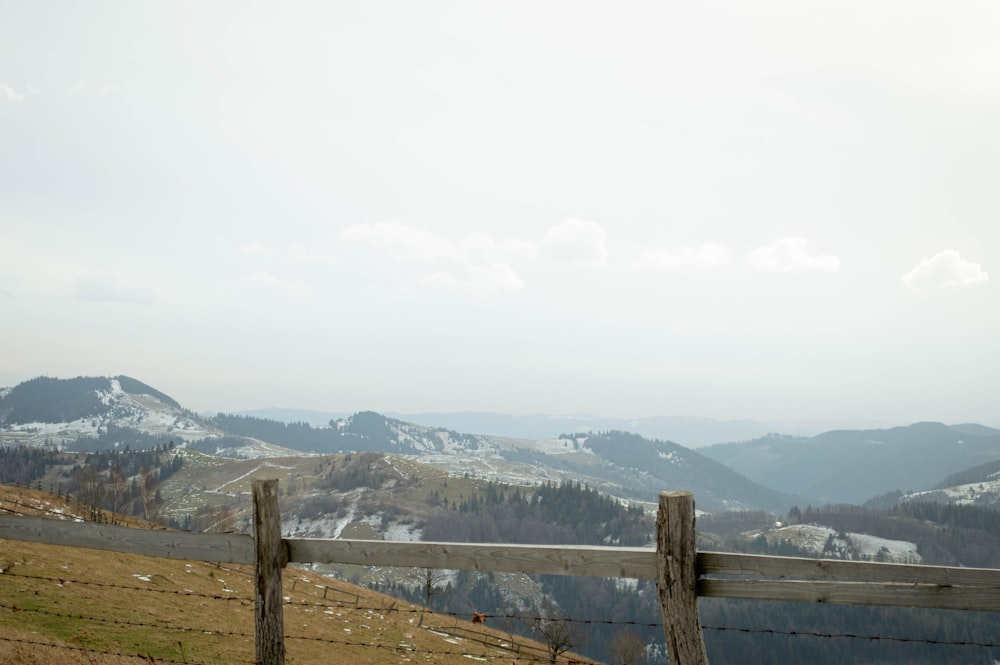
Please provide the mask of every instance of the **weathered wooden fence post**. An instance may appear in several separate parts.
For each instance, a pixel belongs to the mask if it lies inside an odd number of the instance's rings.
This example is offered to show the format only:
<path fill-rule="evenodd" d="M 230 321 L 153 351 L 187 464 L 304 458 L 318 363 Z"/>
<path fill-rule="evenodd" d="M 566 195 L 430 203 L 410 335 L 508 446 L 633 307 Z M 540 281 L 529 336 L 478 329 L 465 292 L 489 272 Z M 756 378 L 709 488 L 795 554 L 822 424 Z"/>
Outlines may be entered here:
<path fill-rule="evenodd" d="M 253 502 L 253 532 L 255 547 L 255 623 L 256 665 L 284 665 L 285 659 L 282 584 L 282 568 L 287 564 L 288 556 L 281 537 L 280 512 L 278 506 L 278 480 L 253 480 L 252 484 Z"/>
<path fill-rule="evenodd" d="M 660 493 L 657 523 L 657 584 L 670 665 L 708 665 L 697 602 L 697 582 L 694 496 L 688 492 L 668 491 Z"/>

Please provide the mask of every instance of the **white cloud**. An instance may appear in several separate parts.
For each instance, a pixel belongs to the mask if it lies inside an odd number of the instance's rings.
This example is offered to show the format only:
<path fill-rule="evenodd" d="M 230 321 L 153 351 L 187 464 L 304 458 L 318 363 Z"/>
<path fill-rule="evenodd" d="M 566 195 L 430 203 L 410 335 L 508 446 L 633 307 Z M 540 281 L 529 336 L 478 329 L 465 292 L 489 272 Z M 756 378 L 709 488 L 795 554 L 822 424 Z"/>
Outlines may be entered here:
<path fill-rule="evenodd" d="M 365 223 L 345 228 L 340 234 L 341 239 L 351 243 L 368 245 L 387 254 L 394 259 L 404 263 L 433 264 L 441 260 L 455 258 L 459 252 L 454 242 L 449 239 L 437 236 L 428 231 L 407 226 L 394 221 L 392 222 Z"/>
<path fill-rule="evenodd" d="M 674 253 L 660 250 L 649 251 L 642 254 L 634 266 L 636 270 L 644 272 L 653 272 L 689 266 L 707 268 L 716 268 L 730 261 L 730 253 L 725 246 L 715 243 L 704 243 L 698 248 L 686 246 Z"/>
<path fill-rule="evenodd" d="M 541 255 L 551 259 L 580 265 L 603 266 L 607 261 L 608 255 L 604 228 L 594 222 L 569 218 L 549 229 L 542 238 L 539 247 Z"/>
<path fill-rule="evenodd" d="M 838 257 L 831 255 L 823 255 L 811 256 L 805 250 L 807 240 L 800 238 L 783 238 L 770 245 L 758 248 L 751 253 L 747 261 L 748 265 L 755 269 L 767 272 L 788 272 L 805 270 L 820 271 L 837 271 L 840 267 L 840 261 Z"/>
<path fill-rule="evenodd" d="M 153 300 L 153 294 L 148 288 L 121 280 L 115 276 L 103 274 L 92 274 L 79 277 L 70 283 L 70 294 L 74 299 L 91 302 L 114 302 L 128 304 L 150 304 Z"/>
<path fill-rule="evenodd" d="M 283 253 L 271 246 L 258 242 L 253 242 L 239 247 L 240 254 L 249 257 L 263 259 L 277 259 L 297 264 L 310 264 L 333 263 L 338 261 L 338 257 L 332 255 L 316 254 L 310 253 L 308 249 L 300 243 L 295 243 L 287 246 Z"/>
<path fill-rule="evenodd" d="M 256 242 L 240 246 L 239 250 L 241 254 L 248 256 L 259 256 L 268 257 L 273 254 L 273 250 L 269 247 L 257 242 Z"/>
<path fill-rule="evenodd" d="M 25 101 L 25 96 L 6 84 L 0 84 L 0 99 L 4 99 L 8 101 L 12 101 L 18 103 Z"/>
<path fill-rule="evenodd" d="M 425 276 L 424 282 L 435 287 L 455 291 L 463 292 L 476 296 L 495 296 L 520 290 L 524 285 L 515 271 L 507 265 L 502 263 L 495 263 L 484 266 L 473 266 L 467 278 L 463 280 L 458 279 L 455 275 L 445 272 L 438 272 Z"/>
<path fill-rule="evenodd" d="M 980 264 L 964 260 L 957 251 L 949 249 L 941 252 L 931 258 L 922 261 L 902 277 L 902 283 L 913 292 L 945 289 L 969 286 L 987 282 L 989 277 Z"/>
<path fill-rule="evenodd" d="M 283 280 L 266 271 L 260 271 L 252 274 L 249 278 L 250 282 L 256 284 L 272 289 L 282 291 L 297 296 L 308 296 L 310 292 L 308 286 L 300 280 Z"/>
<path fill-rule="evenodd" d="M 349 243 L 367 245 L 387 254 L 400 263 L 434 268 L 422 278 L 425 283 L 438 288 L 461 291 L 475 295 L 496 295 L 520 290 L 524 284 L 509 262 L 531 256 L 534 248 L 528 243 L 517 240 L 498 241 L 484 234 L 475 234 L 459 241 L 443 237 L 393 221 L 388 223 L 365 223 L 346 228 L 340 234 L 340 238 Z"/>
<path fill-rule="evenodd" d="M 290 262 L 295 263 L 308 264 L 329 263 L 333 263 L 338 260 L 336 256 L 331 255 L 311 254 L 302 244 L 292 244 L 287 249 L 286 256 Z"/>

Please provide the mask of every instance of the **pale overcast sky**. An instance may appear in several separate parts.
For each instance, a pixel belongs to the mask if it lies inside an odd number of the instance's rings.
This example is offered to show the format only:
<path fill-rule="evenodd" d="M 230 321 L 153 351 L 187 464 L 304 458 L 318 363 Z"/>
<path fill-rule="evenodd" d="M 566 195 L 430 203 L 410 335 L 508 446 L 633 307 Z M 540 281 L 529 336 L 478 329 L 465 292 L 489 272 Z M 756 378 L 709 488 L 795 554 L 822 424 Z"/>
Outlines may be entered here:
<path fill-rule="evenodd" d="M 198 411 L 280 406 L 337 411 L 487 411 L 618 416 L 684 415 L 772 420 L 865 417 L 900 423 L 922 420 L 1000 422 L 996 396 L 1000 365 L 1000 6 L 998 2 L 735 0 L 724 2 L 1 2 L 0 9 L 0 386 L 34 377 L 130 374 Z"/>

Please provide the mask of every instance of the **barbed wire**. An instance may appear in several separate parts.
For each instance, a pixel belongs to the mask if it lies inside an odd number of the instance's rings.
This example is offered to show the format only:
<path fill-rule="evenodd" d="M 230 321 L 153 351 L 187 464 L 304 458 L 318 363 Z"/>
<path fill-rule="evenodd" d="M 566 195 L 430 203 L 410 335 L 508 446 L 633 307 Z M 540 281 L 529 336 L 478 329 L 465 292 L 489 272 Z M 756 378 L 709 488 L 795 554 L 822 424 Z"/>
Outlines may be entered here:
<path fill-rule="evenodd" d="M 62 649 L 80 652 L 137 659 L 147 662 L 164 663 L 182 665 L 204 665 L 203 661 L 191 661 L 186 659 L 182 661 L 161 657 L 155 657 L 145 654 L 137 654 L 99 650 L 76 646 L 66 645 L 0 636 L 0 641 Z"/>
<path fill-rule="evenodd" d="M 311 603 L 304 601 L 297 601 L 289 599 L 284 602 L 285 606 L 330 609 L 348 609 L 355 611 L 377 612 L 383 614 L 389 614 L 394 612 L 404 614 L 418 614 L 425 613 L 460 619 L 472 619 L 468 612 L 443 611 L 416 607 L 395 607 L 393 603 L 388 606 L 368 606 L 354 605 L 348 601 L 333 601 L 340 604 Z M 474 612 L 473 614 L 484 620 L 488 619 L 511 620 L 533 623 L 540 622 L 567 623 L 593 625 L 629 626 L 647 628 L 662 628 L 662 622 L 642 622 L 631 620 L 624 621 L 609 619 L 582 619 L 570 617 L 549 617 L 537 615 L 495 614 Z"/>
<path fill-rule="evenodd" d="M 742 628 L 723 626 L 702 626 L 703 630 L 784 636 L 825 638 L 829 639 L 836 638 L 851 639 L 867 641 L 884 641 L 902 643 L 916 643 L 951 646 L 970 646 L 986 648 L 993 648 L 1000 647 L 1000 643 L 984 642 L 965 640 L 942 640 L 927 638 L 919 638 L 876 635 L 863 635 L 851 633 L 826 633 L 817 631 L 801 630 L 803 631 L 770 629 Z"/>
<path fill-rule="evenodd" d="M 999 648 L 1000 643 L 987 641 L 965 640 L 947 640 L 927 638 L 826 632 L 806 630 L 787 630 L 709 625 L 702 628 L 707 631 L 790 637 L 809 637 L 827 639 L 843 639 L 951 646 L 967 646 L 983 648 Z M 15 611 L 28 611 L 51 616 L 120 625 L 172 630 L 230 637 L 253 638 L 253 633 L 210 630 L 159 623 L 151 623 L 64 613 L 35 608 L 24 608 L 14 605 L 0 604 L 0 608 Z M 253 599 L 240 596 L 227 596 L 177 590 L 160 589 L 15 573 L 6 570 L 0 577 L 22 578 L 133 591 L 140 591 L 196 597 L 214 600 L 237 601 L 244 605 L 253 604 Z M 468 612 L 437 611 L 418 607 L 364 606 L 346 601 L 336 601 L 332 604 L 316 602 L 294 601 L 288 596 L 284 602 L 285 606 L 331 609 L 388 614 L 394 612 L 414 614 L 425 613 L 454 618 L 468 617 Z M 557 622 L 587 625 L 627 626 L 651 629 L 663 627 L 662 622 L 621 621 L 612 619 L 583 619 L 572 617 L 549 617 L 530 615 L 474 613 L 482 619 L 524 622 L 528 623 Z M 83 519 L 70 514 L 10 499 L 0 502 L 0 511 L 22 516 L 32 516 L 27 513 L 8 507 L 4 503 L 20 508 L 48 513 L 67 519 Z M 309 640 L 335 644 L 381 648 L 404 649 L 398 645 L 386 645 L 375 643 L 348 642 L 316 637 L 285 635 L 287 639 Z M 0 637 L 3 640 L 135 658 L 147 658 L 143 655 L 95 651 L 79 647 L 66 647 L 59 645 Z M 407 647 L 406 651 L 439 655 L 464 655 L 480 657 L 466 652 L 448 651 L 422 651 Z M 248 571 L 226 567 L 227 571 L 249 575 Z M 162 662 L 179 662 L 159 658 Z M 347 593 L 330 587 L 326 587 L 340 593 Z"/>
<path fill-rule="evenodd" d="M 346 640 L 339 640 L 306 636 L 286 635 L 285 639 L 293 639 L 319 642 L 341 646 L 355 646 L 369 648 L 376 648 L 423 655 L 454 656 L 460 656 L 479 659 L 511 659 L 511 653 L 497 654 L 488 654 L 474 653 L 468 650 L 455 651 L 451 650 L 420 649 L 404 643 L 388 644 L 373 642 L 353 642 Z M 552 663 L 551 658 L 543 657 L 525 656 L 516 649 L 507 649 L 499 645 L 489 645 L 483 644 L 484 648 L 490 648 L 518 653 L 516 658 L 518 662 L 537 663 Z M 572 659 L 582 665 L 596 665 L 592 661 Z"/>
<path fill-rule="evenodd" d="M 828 639 L 849 639 L 873 642 L 879 641 L 949 646 L 963 646 L 983 648 L 999 648 L 1000 643 L 995 642 L 968 640 L 943 640 L 939 639 L 850 633 L 830 633 L 806 630 L 786 630 L 758 628 L 705 625 L 702 629 L 708 631 L 791 637 L 808 637 Z M 53 617 L 68 618 L 124 626 L 163 629 L 225 637 L 255 638 L 255 634 L 238 631 L 209 630 L 165 623 L 154 623 L 59 612 L 37 608 L 28 608 L 0 603 L 0 608 L 16 612 L 25 611 Z M 285 638 L 320 642 L 343 645 L 384 648 L 436 655 L 460 655 L 479 656 L 463 651 L 428 651 L 397 645 L 386 645 L 378 643 L 352 642 L 319 637 L 286 634 Z M 588 624 L 595 623 L 644 627 L 649 628 L 662 627 L 661 623 L 648 623 L 625 621 L 561 618 L 550 619 L 523 615 L 484 615 L 489 618 L 519 619 L 528 620 L 540 619 Z M 401 608 L 348 608 L 387 614 L 394 611 L 423 612 L 419 609 Z M 325 607 L 331 609 L 345 609 L 341 606 L 312 604 L 307 607 Z M 518 659 L 528 662 L 547 662 L 547 660 L 526 658 L 521 654 Z M 425 627 L 426 630 L 448 631 L 448 627 Z M 484 647 L 501 649 L 501 645 L 489 645 L 484 640 Z M 128 587 L 140 591 L 159 591 L 137 587 Z M 497 637 L 488 633 L 478 631 L 479 635 Z M 133 658 L 134 654 L 116 654 L 111 653 Z M 45 643 L 37 643 L 47 646 L 61 646 Z M 448 613 L 432 612 L 438 615 L 448 615 Z M 470 637 L 455 635 L 464 639 Z M 510 652 L 518 649 L 505 649 Z"/>
<path fill-rule="evenodd" d="M 253 638 L 255 634 L 233 631 L 207 630 L 203 628 L 196 628 L 174 625 L 167 623 L 152 623 L 103 617 L 96 617 L 80 614 L 75 614 L 59 612 L 37 608 L 22 607 L 0 603 L 0 609 L 7 609 L 16 613 L 22 611 L 35 613 L 47 616 L 76 619 L 94 622 L 135 627 L 162 629 L 213 635 Z"/>
<path fill-rule="evenodd" d="M 15 572 L 4 572 L 0 577 L 0 581 L 6 577 L 57 582 L 63 585 L 67 583 L 114 589 L 179 595 L 180 596 L 229 601 L 238 601 L 246 606 L 254 602 L 252 598 L 237 596 L 226 596 L 214 594 L 208 594 L 190 591 L 152 588 L 122 585 L 111 583 L 94 582 L 62 577 L 58 578 L 45 576 L 24 574 Z"/>
<path fill-rule="evenodd" d="M 845 633 L 828 633 L 806 630 L 786 630 L 708 625 L 703 626 L 703 630 L 779 636 L 852 639 L 867 641 L 885 641 L 903 643 L 918 643 L 951 646 L 970 646 L 986 648 L 999 648 L 1000 643 L 966 640 L 946 640 L 926 638 Z M 662 622 L 643 622 L 631 620 L 624 621 L 609 619 L 582 619 L 571 617 L 548 617 L 531 615 L 474 613 L 482 619 L 514 620 L 528 623 L 543 622 L 557 622 L 588 625 L 624 626 L 650 629 L 663 627 Z M 467 617 L 469 613 L 449 612 L 412 608 L 336 605 L 287 601 L 285 605 L 301 607 L 316 607 L 328 609 L 342 609 L 387 614 L 394 612 L 416 614 L 424 613 L 455 618 Z"/>

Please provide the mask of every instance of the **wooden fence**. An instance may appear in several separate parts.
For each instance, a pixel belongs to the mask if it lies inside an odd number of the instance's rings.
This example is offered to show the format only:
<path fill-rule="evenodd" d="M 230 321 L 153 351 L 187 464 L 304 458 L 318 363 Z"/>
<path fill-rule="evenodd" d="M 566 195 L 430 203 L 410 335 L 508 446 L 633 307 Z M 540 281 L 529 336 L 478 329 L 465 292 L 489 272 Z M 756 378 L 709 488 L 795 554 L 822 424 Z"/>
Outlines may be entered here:
<path fill-rule="evenodd" d="M 694 500 L 689 492 L 662 492 L 659 498 L 656 548 L 593 547 L 281 538 L 276 480 L 253 480 L 253 535 L 190 533 L 0 515 L 0 538 L 90 548 L 168 558 L 255 565 L 256 660 L 262 665 L 281 665 L 285 662 L 280 572 L 287 563 L 330 563 L 645 579 L 656 579 L 669 658 L 672 665 L 708 665 L 697 606 L 697 596 L 990 611 L 1000 611 L 1000 570 L 783 557 L 696 551 Z"/>

